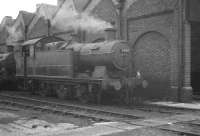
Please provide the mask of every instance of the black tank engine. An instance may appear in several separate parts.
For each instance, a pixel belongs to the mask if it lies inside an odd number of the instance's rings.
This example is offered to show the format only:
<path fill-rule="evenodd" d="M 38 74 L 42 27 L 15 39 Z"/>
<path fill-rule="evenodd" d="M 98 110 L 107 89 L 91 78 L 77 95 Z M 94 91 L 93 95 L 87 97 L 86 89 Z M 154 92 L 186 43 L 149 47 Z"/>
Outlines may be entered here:
<path fill-rule="evenodd" d="M 83 43 L 59 41 L 58 39 L 53 41 L 51 36 L 33 41 L 27 41 L 22 45 L 20 50 L 14 53 L 16 62 L 16 77 L 20 86 L 27 89 L 44 96 L 49 95 L 56 95 L 60 98 L 77 99 L 85 103 L 91 101 L 100 103 L 105 96 L 110 100 L 115 97 L 120 101 L 128 103 L 133 96 L 129 96 L 133 90 L 139 87 L 146 87 L 147 83 L 142 77 L 140 73 L 134 70 L 131 59 L 132 55 L 132 50 L 126 41 L 106 38 L 106 41 L 94 43 Z M 42 40 L 47 41 L 48 38 L 50 42 L 42 42 Z"/>

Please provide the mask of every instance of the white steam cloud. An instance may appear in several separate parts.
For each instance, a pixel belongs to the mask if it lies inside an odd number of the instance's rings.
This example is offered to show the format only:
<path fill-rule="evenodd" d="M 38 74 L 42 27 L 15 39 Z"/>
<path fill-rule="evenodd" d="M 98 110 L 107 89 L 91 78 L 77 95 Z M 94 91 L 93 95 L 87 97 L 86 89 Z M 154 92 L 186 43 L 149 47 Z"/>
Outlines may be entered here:
<path fill-rule="evenodd" d="M 23 27 L 23 23 L 18 21 L 13 21 L 15 20 L 11 18 L 13 17 L 7 16 L 5 16 L 0 25 L 0 31 L 2 31 L 4 35 L 7 35 L 6 40 L 7 44 L 13 44 L 11 43 L 16 42 L 20 40 L 23 40 L 23 34 L 22 30 L 23 31 L 21 28 Z"/>
<path fill-rule="evenodd" d="M 0 31 L 1 31 L 5 28 L 12 25 L 14 21 L 12 18 L 13 17 L 7 16 L 6 17 L 5 16 L 1 22 L 0 27 Z"/>
<path fill-rule="evenodd" d="M 53 12 L 55 12 L 55 9 L 52 13 L 52 8 L 48 6 L 43 6 L 43 8 L 40 8 L 41 12 L 40 11 L 40 16 L 42 16 L 46 19 L 48 19 L 51 21 L 51 25 L 55 27 L 60 30 L 67 30 L 71 29 L 76 30 L 83 30 L 85 31 L 94 33 L 105 30 L 107 28 L 112 28 L 112 25 L 109 23 L 105 21 L 93 16 L 88 13 L 78 13 L 76 9 L 72 0 L 66 0 L 64 4 L 62 6 L 57 12 L 54 18 L 53 16 Z"/>
<path fill-rule="evenodd" d="M 14 24 L 13 26 L 9 27 L 10 26 L 6 27 L 9 35 L 8 34 L 7 43 L 12 44 L 12 42 L 15 42 L 23 39 L 24 35 L 23 37 L 23 33 L 21 29 L 18 30 L 18 28 L 17 30 Z"/>

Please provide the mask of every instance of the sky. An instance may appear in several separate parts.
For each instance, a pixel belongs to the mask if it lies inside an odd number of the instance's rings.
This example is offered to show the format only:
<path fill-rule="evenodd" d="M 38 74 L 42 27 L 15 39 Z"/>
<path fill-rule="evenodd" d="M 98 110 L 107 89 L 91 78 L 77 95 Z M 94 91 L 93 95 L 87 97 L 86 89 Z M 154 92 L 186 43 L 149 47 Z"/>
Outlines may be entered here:
<path fill-rule="evenodd" d="M 30 12 L 35 12 L 36 10 L 36 4 L 42 3 L 46 3 L 50 4 L 55 5 L 57 4 L 57 0 L 1 0 L 0 7 L 0 23 L 1 21 L 2 20 L 4 16 L 13 16 L 11 17 L 16 18 L 20 10 L 22 10 Z"/>

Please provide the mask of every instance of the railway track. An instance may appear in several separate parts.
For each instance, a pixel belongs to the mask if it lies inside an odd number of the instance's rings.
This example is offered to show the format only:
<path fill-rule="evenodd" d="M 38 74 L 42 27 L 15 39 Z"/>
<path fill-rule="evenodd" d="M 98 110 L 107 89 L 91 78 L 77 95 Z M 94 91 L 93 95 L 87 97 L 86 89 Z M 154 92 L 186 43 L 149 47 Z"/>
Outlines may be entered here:
<path fill-rule="evenodd" d="M 129 124 L 141 126 L 141 123 L 137 123 L 135 124 L 132 122 L 138 120 L 139 122 L 143 120 L 144 119 L 143 117 L 135 116 L 130 114 L 126 114 L 122 112 L 111 111 L 107 110 L 103 110 L 99 108 L 96 108 L 74 104 L 69 104 L 58 102 L 51 101 L 47 100 L 41 100 L 41 98 L 31 98 L 27 96 L 24 96 L 13 94 L 0 93 L 0 105 L 8 105 L 13 107 L 13 106 L 21 109 L 34 110 L 40 111 L 46 113 L 50 113 L 62 115 L 67 116 L 72 116 L 76 118 L 85 118 L 91 120 L 95 122 L 104 122 L 117 121 L 124 122 Z M 155 127 L 151 126 L 144 126 L 144 128 L 149 127 L 158 129 L 172 133 L 179 134 L 177 135 L 192 136 L 200 136 L 200 120 L 191 120 L 193 121 L 179 122 L 168 124 L 160 125 Z M 142 126 L 141 129 L 143 128 Z"/>
<path fill-rule="evenodd" d="M 173 133 L 177 134 L 181 136 L 200 136 L 200 120 L 191 120 L 193 121 L 179 122 L 172 124 L 162 125 L 156 128 L 158 128 L 158 129 Z"/>
<path fill-rule="evenodd" d="M 142 117 L 135 116 L 130 114 L 126 114 L 118 112 L 103 110 L 97 108 L 93 108 L 85 106 L 81 106 L 70 104 L 65 104 L 43 100 L 32 98 L 22 96 L 3 94 L 1 92 L 0 97 L 0 104 L 15 106 L 19 107 L 19 108 L 36 110 L 38 111 L 51 113 L 55 114 L 66 115 L 81 118 L 85 118 L 90 119 L 94 121 L 119 121 L 129 123 L 137 119 L 141 119 Z"/>

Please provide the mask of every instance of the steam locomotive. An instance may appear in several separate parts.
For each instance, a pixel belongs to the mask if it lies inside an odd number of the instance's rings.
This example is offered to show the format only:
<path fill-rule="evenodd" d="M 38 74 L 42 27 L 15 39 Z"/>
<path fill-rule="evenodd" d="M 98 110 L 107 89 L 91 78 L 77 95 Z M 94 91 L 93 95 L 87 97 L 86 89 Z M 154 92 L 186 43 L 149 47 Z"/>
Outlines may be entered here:
<path fill-rule="evenodd" d="M 52 95 L 56 95 L 62 99 L 77 99 L 83 103 L 92 102 L 100 103 L 104 100 L 114 101 L 117 100 L 126 103 L 130 101 L 132 90 L 142 86 L 145 87 L 146 83 L 140 74 L 141 73 L 134 71 L 131 62 L 132 52 L 127 42 L 120 40 L 111 39 L 107 38 L 105 41 L 94 43 L 83 43 L 58 41 L 52 40 L 49 36 L 50 41 L 44 43 L 40 40 L 35 40 L 34 44 L 30 41 L 24 43 L 19 50 L 15 52 L 16 68 L 16 77 L 19 88 L 25 88 L 25 89 L 43 96 Z"/>

